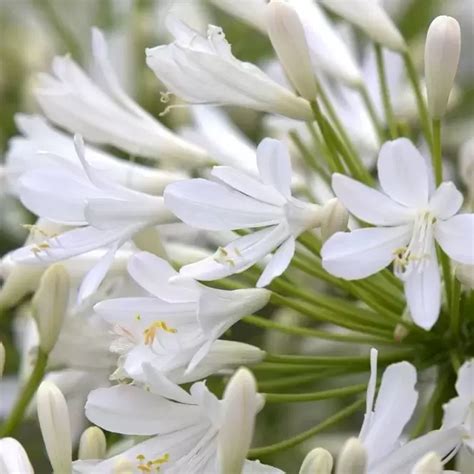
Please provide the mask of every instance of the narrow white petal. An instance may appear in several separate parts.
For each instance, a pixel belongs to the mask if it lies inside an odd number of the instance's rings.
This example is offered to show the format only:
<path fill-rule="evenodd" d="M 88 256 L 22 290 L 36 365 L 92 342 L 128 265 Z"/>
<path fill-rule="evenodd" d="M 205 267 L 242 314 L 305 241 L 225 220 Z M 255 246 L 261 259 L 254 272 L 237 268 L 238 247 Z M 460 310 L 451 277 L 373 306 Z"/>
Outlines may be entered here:
<path fill-rule="evenodd" d="M 339 232 L 333 235 L 322 247 L 321 254 L 323 261 L 323 267 L 330 273 L 336 276 L 350 280 L 365 278 L 381 270 L 390 264 L 394 258 L 395 250 L 406 245 L 410 239 L 411 230 L 409 226 L 398 226 L 400 227 L 358 229 L 352 232 L 343 233 Z"/>
<path fill-rule="evenodd" d="M 278 248 L 266 266 L 256 285 L 258 287 L 264 287 L 271 283 L 273 279 L 281 275 L 288 267 L 295 253 L 295 239 L 291 236 Z"/>
<path fill-rule="evenodd" d="M 464 399 L 470 401 L 474 401 L 474 359 L 466 361 L 459 370 L 456 385 L 455 385 L 458 395 Z"/>
<path fill-rule="evenodd" d="M 7 474 L 34 474 L 33 468 L 26 452 L 21 444 L 13 438 L 7 437 L 0 440 L 0 472 Z"/>
<path fill-rule="evenodd" d="M 378 352 L 375 348 L 371 348 L 370 353 L 370 376 L 367 388 L 366 401 L 366 411 L 364 415 L 364 420 L 359 434 L 359 438 L 363 440 L 366 436 L 369 429 L 370 429 L 373 412 L 373 408 L 375 397 L 376 388 L 377 382 L 377 364 Z"/>
<path fill-rule="evenodd" d="M 474 264 L 474 214 L 459 214 L 445 221 L 438 221 L 435 225 L 435 238 L 439 244 L 449 257 L 458 262 L 471 265 Z"/>
<path fill-rule="evenodd" d="M 375 225 L 390 226 L 403 224 L 409 222 L 413 217 L 414 211 L 394 201 L 384 194 L 357 181 L 344 175 L 335 173 L 332 178 L 332 187 L 336 195 L 350 212 L 358 218 L 364 221 Z"/>
<path fill-rule="evenodd" d="M 470 400 L 465 399 L 460 397 L 455 397 L 443 405 L 443 409 L 444 413 L 443 418 L 442 428 L 445 429 L 462 426 L 465 422 L 467 418 L 469 410 L 469 406 Z"/>
<path fill-rule="evenodd" d="M 463 196 L 452 182 L 443 182 L 433 194 L 430 199 L 429 206 L 432 213 L 439 219 L 445 220 L 455 215 L 461 208 L 463 201 Z"/>
<path fill-rule="evenodd" d="M 379 180 L 383 191 L 395 201 L 403 205 L 410 207 L 418 207 L 425 206 L 428 202 L 429 191 L 428 174 L 428 170 L 424 158 L 411 141 L 405 138 L 400 138 L 393 141 L 386 142 L 380 150 L 377 167 Z"/>

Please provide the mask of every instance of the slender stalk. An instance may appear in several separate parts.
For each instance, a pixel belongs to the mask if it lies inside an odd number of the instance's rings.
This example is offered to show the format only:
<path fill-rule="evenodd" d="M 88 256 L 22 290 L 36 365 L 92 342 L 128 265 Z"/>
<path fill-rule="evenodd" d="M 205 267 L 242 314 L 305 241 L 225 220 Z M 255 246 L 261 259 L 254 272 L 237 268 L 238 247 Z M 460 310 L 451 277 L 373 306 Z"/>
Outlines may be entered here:
<path fill-rule="evenodd" d="M 451 266 L 449 258 L 444 252 L 438 244 L 437 246 L 437 252 L 439 260 L 441 264 L 445 289 L 447 306 L 449 308 L 451 308 L 452 301 L 451 286 L 452 279 L 451 270 Z"/>
<path fill-rule="evenodd" d="M 450 322 L 451 334 L 453 338 L 457 340 L 459 337 L 461 326 L 460 302 L 461 296 L 461 284 L 454 275 L 452 278 L 451 302 L 450 309 Z"/>
<path fill-rule="evenodd" d="M 390 137 L 393 141 L 398 135 L 396 122 L 390 98 L 390 94 L 386 77 L 385 64 L 382 48 L 379 44 L 375 44 L 375 52 L 377 67 L 379 84 L 381 93 L 382 100 L 384 108 L 386 120 L 390 133 Z"/>
<path fill-rule="evenodd" d="M 274 444 L 258 448 L 251 449 L 249 452 L 249 458 L 253 459 L 258 458 L 294 447 L 315 435 L 331 427 L 349 417 L 358 411 L 365 403 L 365 399 L 360 399 L 347 407 L 339 411 L 314 427 L 293 437 Z"/>
<path fill-rule="evenodd" d="M 385 136 L 384 131 L 376 111 L 372 100 L 365 85 L 363 83 L 358 86 L 358 90 L 360 94 L 368 112 L 378 136 L 381 143 L 385 140 Z"/>
<path fill-rule="evenodd" d="M 367 391 L 367 384 L 365 383 L 345 387 L 327 390 L 308 393 L 289 394 L 273 393 L 263 393 L 266 403 L 290 403 L 301 402 L 316 401 L 344 397 Z"/>
<path fill-rule="evenodd" d="M 442 161 L 441 138 L 441 121 L 438 119 L 433 119 L 432 124 L 432 133 L 433 131 L 432 140 L 432 157 L 433 167 L 435 175 L 436 186 L 440 185 L 443 179 Z"/>
<path fill-rule="evenodd" d="M 311 383 L 321 379 L 325 379 L 344 374 L 345 369 L 335 369 L 331 368 L 327 369 L 313 370 L 313 372 L 308 374 L 301 374 L 285 376 L 280 376 L 276 379 L 258 381 L 258 389 L 260 393 L 271 390 L 279 390 L 287 388 L 293 388 Z"/>
<path fill-rule="evenodd" d="M 11 435 L 12 433 L 21 422 L 24 416 L 25 411 L 32 399 L 36 391 L 44 376 L 48 358 L 48 354 L 44 353 L 40 348 L 38 351 L 36 362 L 32 372 L 26 384 L 23 388 L 18 399 L 17 399 L 13 408 L 0 430 L 0 438 Z"/>
<path fill-rule="evenodd" d="M 431 149 L 432 146 L 432 139 L 429 115 L 425 100 L 421 90 L 416 69 L 412 59 L 408 51 L 403 53 L 403 57 L 409 80 L 414 91 L 417 103 L 419 114 L 421 121 L 421 126 L 426 140 Z"/>

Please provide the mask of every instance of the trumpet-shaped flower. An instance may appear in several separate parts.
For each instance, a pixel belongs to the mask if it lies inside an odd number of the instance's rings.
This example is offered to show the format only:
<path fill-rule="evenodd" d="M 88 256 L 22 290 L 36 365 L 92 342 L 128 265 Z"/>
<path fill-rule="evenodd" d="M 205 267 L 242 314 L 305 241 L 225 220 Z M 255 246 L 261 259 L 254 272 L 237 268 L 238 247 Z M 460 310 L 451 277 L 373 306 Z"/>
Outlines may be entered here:
<path fill-rule="evenodd" d="M 172 44 L 159 46 L 146 50 L 147 64 L 170 91 L 189 103 L 200 104 L 221 104 L 245 106 L 257 110 L 283 115 L 300 120 L 312 120 L 312 115 L 309 102 L 271 80 L 265 73 L 253 64 L 240 61 L 233 56 L 230 45 L 226 40 L 222 29 L 212 25 L 208 26 L 207 39 L 183 23 L 170 17 L 167 23 L 168 28 L 176 39 Z"/>
<path fill-rule="evenodd" d="M 197 373 L 206 375 L 225 366 L 240 364 L 250 360 L 257 361 L 262 358 L 262 352 L 257 349 L 245 347 L 235 347 L 236 351 L 233 358 L 231 354 L 224 355 L 227 341 L 220 341 L 220 346 L 214 341 L 245 315 L 252 313 L 266 304 L 270 294 L 265 290 L 251 289 L 228 291 L 209 288 L 191 279 L 168 284 L 169 279 L 178 274 L 166 261 L 143 251 L 131 258 L 128 267 L 129 272 L 135 282 L 147 292 L 147 296 L 115 299 L 104 301 L 95 306 L 95 310 L 109 323 L 114 325 L 115 331 L 119 337 L 111 347 L 122 355 L 119 376 L 142 380 L 143 376 L 142 364 L 146 362 L 181 384 L 211 350 L 206 364 Z"/>
<path fill-rule="evenodd" d="M 462 426 L 463 430 L 463 442 L 470 451 L 474 453 L 474 358 L 463 364 L 459 370 L 457 381 L 455 386 L 458 396 L 454 398 L 444 405 L 444 410 L 443 427 L 446 429 L 457 426 Z"/>
<path fill-rule="evenodd" d="M 116 250 L 135 234 L 146 227 L 174 222 L 175 218 L 165 207 L 162 197 L 152 196 L 129 189 L 110 181 L 87 163 L 84 154 L 84 146 L 81 137 L 75 136 L 76 151 L 84 169 L 80 170 L 63 160 L 58 160 L 56 167 L 40 168 L 25 173 L 20 180 L 20 199 L 27 208 L 39 216 L 67 225 L 80 227 L 46 239 L 40 243 L 17 250 L 12 254 L 14 259 L 23 263 L 43 263 L 61 260 L 104 247 L 109 249 L 88 274 L 83 283 L 80 294 L 80 300 L 91 294 L 102 280 L 112 263 Z"/>
<path fill-rule="evenodd" d="M 169 130 L 129 98 L 120 85 L 109 59 L 105 39 L 99 30 L 93 28 L 92 35 L 93 56 L 96 66 L 105 85 L 103 89 L 96 85 L 70 57 L 55 57 L 52 65 L 53 75 L 43 74 L 39 76 L 39 83 L 35 91 L 35 95 L 43 111 L 50 120 L 73 133 L 80 133 L 88 140 L 95 143 L 114 146 L 131 154 L 170 162 L 185 161 L 195 164 L 202 163 L 208 160 L 206 152 L 198 147 L 188 143 Z"/>
<path fill-rule="evenodd" d="M 182 220 L 191 226 L 208 230 L 232 230 L 246 228 L 260 228 L 254 232 L 239 238 L 224 247 L 220 247 L 214 255 L 196 263 L 182 267 L 179 275 L 200 280 L 213 280 L 244 271 L 276 250 L 257 283 L 258 288 L 264 286 L 283 273 L 290 263 L 295 251 L 295 240 L 302 232 L 320 225 L 322 215 L 320 206 L 303 202 L 292 197 L 290 184 L 292 174 L 290 161 L 286 147 L 279 141 L 265 138 L 258 147 L 257 154 L 258 179 L 233 168 L 222 166 L 213 168 L 212 175 L 221 182 L 216 182 L 200 179 L 187 180 L 174 183 L 167 187 L 164 194 L 166 206 Z"/>
<path fill-rule="evenodd" d="M 463 202 L 462 195 L 451 182 L 444 182 L 435 190 L 430 189 L 430 174 L 424 159 L 409 140 L 401 138 L 384 144 L 378 157 L 378 176 L 383 193 L 340 174 L 333 175 L 332 184 L 335 194 L 349 211 L 359 219 L 375 226 L 356 230 L 348 233 L 336 233 L 322 247 L 323 266 L 330 274 L 350 280 L 365 278 L 376 273 L 393 262 L 394 272 L 404 283 L 406 297 L 412 317 L 416 324 L 429 330 L 436 321 L 440 311 L 441 297 L 440 275 L 435 247 L 435 240 L 448 256 L 457 262 L 469 264 L 474 263 L 474 248 L 472 244 L 474 233 L 474 214 L 457 214 Z"/>
<path fill-rule="evenodd" d="M 178 386 L 164 380 L 156 370 L 149 366 L 144 366 L 148 376 L 148 391 L 136 386 L 119 385 L 108 389 L 99 389 L 90 393 L 86 407 L 86 414 L 93 423 L 109 431 L 126 434 L 154 436 L 115 456 L 100 462 L 74 462 L 74 472 L 88 472 L 105 473 L 112 472 L 119 466 L 127 466 L 127 472 L 137 473 L 158 471 L 164 474 L 191 473 L 196 474 L 216 474 L 220 472 L 220 466 L 229 464 L 219 456 L 226 453 L 241 453 L 249 447 L 255 417 L 262 405 L 262 400 L 255 390 L 255 384 L 236 384 L 231 381 L 222 401 L 217 399 L 202 382 L 193 384 L 189 393 Z M 254 462 L 243 460 L 243 473 L 280 473 L 283 471 Z M 237 412 L 243 414 L 237 421 L 234 416 Z M 234 436 L 227 436 L 235 427 Z M 232 459 L 234 467 L 238 460 Z"/>

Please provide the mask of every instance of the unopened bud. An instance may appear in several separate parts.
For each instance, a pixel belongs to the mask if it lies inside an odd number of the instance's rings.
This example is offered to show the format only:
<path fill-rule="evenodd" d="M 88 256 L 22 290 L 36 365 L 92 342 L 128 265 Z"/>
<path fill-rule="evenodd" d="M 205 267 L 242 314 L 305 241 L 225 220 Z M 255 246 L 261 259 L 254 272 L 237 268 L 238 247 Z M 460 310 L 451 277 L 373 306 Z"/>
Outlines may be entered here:
<path fill-rule="evenodd" d="M 65 474 L 71 472 L 72 455 L 71 438 L 69 415 L 66 401 L 63 395 L 56 385 L 48 381 L 43 381 L 40 386 L 37 393 L 37 409 L 41 432 L 48 456 L 52 467 L 55 474 Z"/>
<path fill-rule="evenodd" d="M 339 456 L 336 470 L 336 474 L 365 474 L 367 465 L 367 452 L 361 441 L 357 438 L 350 438 L 344 445 Z"/>
<path fill-rule="evenodd" d="M 429 111 L 432 118 L 439 119 L 444 115 L 447 107 L 449 97 L 457 70 L 460 55 L 461 43 L 460 25 L 454 18 L 446 16 L 439 16 L 432 21 L 428 30 L 425 46 L 425 76 Z"/>
<path fill-rule="evenodd" d="M 240 368 L 232 377 L 226 387 L 222 401 L 222 427 L 219 432 L 218 439 L 218 461 L 220 468 L 219 472 L 230 474 L 240 474 L 242 470 L 252 440 L 256 415 L 258 408 L 258 400 L 256 388 L 256 381 L 252 373 L 247 368 Z"/>
<path fill-rule="evenodd" d="M 331 474 L 332 469 L 333 465 L 333 459 L 330 453 L 326 450 L 322 448 L 315 448 L 307 454 L 302 464 L 300 469 L 299 474 Z"/>
<path fill-rule="evenodd" d="M 443 464 L 440 457 L 434 452 L 430 452 L 418 461 L 411 472 L 411 474 L 443 474 Z"/>
<path fill-rule="evenodd" d="M 474 265 L 462 264 L 457 264 L 455 271 L 456 278 L 466 287 L 472 291 L 474 288 Z"/>
<path fill-rule="evenodd" d="M 106 452 L 106 438 L 104 432 L 99 428 L 94 426 L 86 429 L 82 434 L 80 438 L 78 454 L 78 459 L 84 460 L 91 459 L 104 459 Z"/>
<path fill-rule="evenodd" d="M 5 353 L 5 349 L 4 345 L 0 342 L 0 378 L 2 377 L 4 369 L 5 363 L 5 358 L 6 360 Z"/>
<path fill-rule="evenodd" d="M 334 233 L 347 230 L 349 215 L 347 211 L 340 201 L 336 198 L 333 198 L 324 205 L 322 210 L 321 231 L 321 237 L 323 242 L 329 239 Z"/>
<path fill-rule="evenodd" d="M 69 293 L 69 277 L 65 267 L 59 264 L 55 264 L 48 268 L 41 278 L 39 287 L 34 296 L 32 302 L 32 309 L 38 328 L 40 342 L 38 342 L 43 352 L 48 353 L 52 350 L 57 340 L 67 308 Z"/>
<path fill-rule="evenodd" d="M 376 2 L 364 0 L 320 0 L 325 7 L 361 29 L 374 41 L 390 49 L 397 51 L 402 51 L 406 50 L 406 44 L 401 34 L 389 16 L 381 6 Z"/>
<path fill-rule="evenodd" d="M 267 22 L 268 34 L 279 59 L 288 77 L 292 84 L 301 96 L 310 101 L 315 100 L 317 92 L 316 83 L 313 71 L 309 52 L 303 27 L 297 13 L 291 5 L 279 0 L 272 0 L 267 7 Z"/>

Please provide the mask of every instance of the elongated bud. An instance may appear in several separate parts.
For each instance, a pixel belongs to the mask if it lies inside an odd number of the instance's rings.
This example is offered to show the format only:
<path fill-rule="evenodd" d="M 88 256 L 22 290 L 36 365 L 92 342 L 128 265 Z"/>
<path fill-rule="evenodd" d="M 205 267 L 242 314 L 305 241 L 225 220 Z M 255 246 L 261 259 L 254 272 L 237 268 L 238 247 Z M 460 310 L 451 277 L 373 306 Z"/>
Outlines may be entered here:
<path fill-rule="evenodd" d="M 32 303 L 33 314 L 37 323 L 40 341 L 39 344 L 44 353 L 48 353 L 53 349 L 59 334 L 67 308 L 69 292 L 69 277 L 65 267 L 59 264 L 55 264 L 48 268 L 41 278 L 39 287 L 33 298 Z"/>
<path fill-rule="evenodd" d="M 323 215 L 321 223 L 321 233 L 322 241 L 324 242 L 335 233 L 341 231 L 345 231 L 347 228 L 349 217 L 347 210 L 337 198 L 333 198 L 326 203 L 322 209 Z"/>
<path fill-rule="evenodd" d="M 474 289 L 474 265 L 461 264 L 457 264 L 455 271 L 456 278 L 466 287 L 471 290 Z"/>
<path fill-rule="evenodd" d="M 440 457 L 434 452 L 429 452 L 431 453 L 426 454 L 422 459 L 418 461 L 411 472 L 411 474 L 443 474 L 443 465 Z"/>
<path fill-rule="evenodd" d="M 82 433 L 79 444 L 78 459 L 84 460 L 91 459 L 101 459 L 105 458 L 106 450 L 106 438 L 104 432 L 99 428 L 94 426 L 88 428 Z"/>
<path fill-rule="evenodd" d="M 304 30 L 298 15 L 292 6 L 280 0 L 272 0 L 267 7 L 267 22 L 268 34 L 279 59 L 291 83 L 301 96 L 310 101 L 315 100 L 317 92 L 315 80 Z"/>
<path fill-rule="evenodd" d="M 71 472 L 72 454 L 70 425 L 67 405 L 64 396 L 54 383 L 47 381 L 43 381 L 40 386 L 37 393 L 37 410 L 42 436 L 51 465 L 55 474 L 65 474 Z"/>
<path fill-rule="evenodd" d="M 315 448 L 307 454 L 302 464 L 300 469 L 299 474 L 331 474 L 333 465 L 333 459 L 330 453 L 326 450 L 322 448 Z"/>
<path fill-rule="evenodd" d="M 377 2 L 365 0 L 319 0 L 325 7 L 361 29 L 374 41 L 390 49 L 400 52 L 406 50 L 406 44 L 402 36 L 393 22 L 383 8 Z"/>
<path fill-rule="evenodd" d="M 460 25 L 454 18 L 446 16 L 439 16 L 433 20 L 428 30 L 425 46 L 425 74 L 429 112 L 432 118 L 439 119 L 444 115 L 447 107 L 449 97 L 457 70 L 460 55 L 461 43 Z"/>
<path fill-rule="evenodd" d="M 0 440 L 0 473 L 5 474 L 34 474 L 34 471 L 27 454 L 22 445 L 16 440 L 13 438 L 7 437 Z"/>
<path fill-rule="evenodd" d="M 367 465 L 367 453 L 365 448 L 358 438 L 350 438 L 344 445 L 339 456 L 336 470 L 336 474 L 365 474 Z"/>
<path fill-rule="evenodd" d="M 218 462 L 220 469 L 219 471 L 227 474 L 241 474 L 244 463 L 252 440 L 256 414 L 258 409 L 258 398 L 256 390 L 256 381 L 252 373 L 247 368 L 240 368 L 232 377 L 226 387 L 222 401 L 222 421 L 221 428 L 218 435 Z"/>
<path fill-rule="evenodd" d="M 5 358 L 6 360 L 5 353 L 5 349 L 3 343 L 0 342 L 0 379 L 3 375 L 3 374 L 5 363 Z"/>

